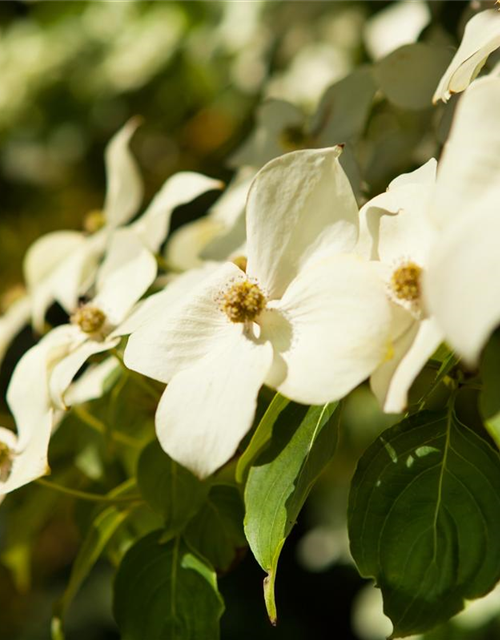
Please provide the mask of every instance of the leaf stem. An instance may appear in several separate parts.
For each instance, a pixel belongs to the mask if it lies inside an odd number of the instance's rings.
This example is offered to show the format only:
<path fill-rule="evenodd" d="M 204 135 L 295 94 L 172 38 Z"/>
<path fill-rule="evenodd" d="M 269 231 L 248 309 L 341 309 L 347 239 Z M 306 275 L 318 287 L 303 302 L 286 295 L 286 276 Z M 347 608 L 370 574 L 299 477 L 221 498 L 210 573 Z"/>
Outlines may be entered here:
<path fill-rule="evenodd" d="M 81 405 L 74 405 L 72 408 L 73 412 L 79 417 L 81 421 L 94 430 L 103 435 L 109 434 L 109 431 L 104 423 L 90 413 Z M 121 444 L 135 448 L 141 446 L 141 442 L 116 430 L 112 432 L 112 438 Z"/>
<path fill-rule="evenodd" d="M 66 487 L 39 477 L 35 482 L 44 487 L 72 497 L 88 501 L 95 502 L 112 504 L 117 503 L 129 503 L 141 501 L 143 499 L 139 496 L 119 496 L 113 497 L 106 495 L 95 494 Z"/>

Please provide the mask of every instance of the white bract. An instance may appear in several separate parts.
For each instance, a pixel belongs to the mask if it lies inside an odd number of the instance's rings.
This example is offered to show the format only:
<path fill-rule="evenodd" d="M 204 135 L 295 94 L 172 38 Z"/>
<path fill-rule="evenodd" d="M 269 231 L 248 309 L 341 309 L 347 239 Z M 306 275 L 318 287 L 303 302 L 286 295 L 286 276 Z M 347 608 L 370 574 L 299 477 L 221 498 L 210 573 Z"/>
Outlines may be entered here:
<path fill-rule="evenodd" d="M 338 160 L 340 147 L 292 152 L 268 163 L 256 176 L 250 189 L 246 212 L 248 265 L 245 272 L 233 263 L 225 263 L 193 289 L 178 305 L 158 305 L 150 321 L 131 334 L 125 353 L 125 363 L 132 369 L 168 384 L 156 413 L 157 436 L 166 453 L 201 477 L 211 474 L 234 454 L 240 441 L 252 424 L 259 388 L 265 383 L 298 402 L 320 404 L 341 398 L 364 379 L 382 362 L 389 346 L 390 310 L 383 284 L 371 264 L 352 254 L 358 236 L 358 210 L 351 188 Z"/>
<path fill-rule="evenodd" d="M 498 125 L 498 105 L 500 101 L 500 78 L 489 76 L 475 81 L 465 92 L 459 102 L 450 134 L 439 167 L 435 194 L 431 200 L 429 214 L 440 229 L 440 237 L 431 254 L 428 271 L 424 278 L 424 294 L 426 306 L 437 320 L 448 342 L 471 365 L 476 364 L 482 349 L 491 333 L 500 322 L 500 218 L 498 207 L 500 200 L 500 129 Z"/>
<path fill-rule="evenodd" d="M 156 260 L 144 246 L 134 233 L 126 228 L 116 232 L 112 238 L 108 254 L 98 273 L 96 287 L 96 295 L 91 301 L 79 307 L 71 317 L 71 324 L 61 326 L 57 329 L 66 333 L 56 362 L 52 368 L 49 381 L 50 394 L 52 403 L 59 409 L 67 408 L 69 400 L 65 398 L 65 393 L 78 371 L 91 356 L 111 349 L 117 346 L 122 335 L 121 326 L 137 302 L 144 294 L 155 279 L 157 270 Z"/>
<path fill-rule="evenodd" d="M 65 342 L 65 328 L 56 328 L 22 356 L 13 373 L 7 392 L 7 401 L 14 417 L 18 435 L 6 429 L 0 428 L 0 496 L 8 493 L 50 472 L 47 458 L 49 442 L 55 420 L 54 410 L 50 401 L 49 388 L 49 376 Z"/>
<path fill-rule="evenodd" d="M 28 296 L 22 293 L 20 297 L 12 301 L 8 306 L 4 314 L 0 316 L 0 367 L 1 367 L 5 354 L 14 338 L 20 333 L 24 326 L 28 323 L 31 311 L 31 304 Z"/>
<path fill-rule="evenodd" d="M 135 161 L 129 149 L 130 140 L 139 123 L 137 119 L 131 119 L 113 138 L 106 149 L 105 158 L 107 178 L 107 190 L 103 211 L 90 212 L 85 223 L 87 234 L 70 231 L 55 232 L 44 236 L 34 243 L 27 253 L 24 265 L 25 277 L 32 302 L 33 325 L 38 332 L 43 332 L 46 309 L 56 300 L 69 313 L 74 312 L 79 297 L 93 285 L 100 260 L 107 250 L 114 233 L 128 223 L 136 214 L 142 201 L 143 191 L 142 181 Z M 221 182 L 193 172 L 180 172 L 167 180 L 140 218 L 127 227 L 133 231 L 150 251 L 157 253 L 169 231 L 172 212 L 178 206 L 194 199 L 209 190 L 221 188 Z"/>
<path fill-rule="evenodd" d="M 377 265 L 386 284 L 387 292 L 393 304 L 392 334 L 393 348 L 387 359 L 371 376 L 371 386 L 383 409 L 389 413 L 399 413 L 406 407 L 408 392 L 414 380 L 432 354 L 442 341 L 442 335 L 434 319 L 428 315 L 422 301 L 422 277 L 426 270 L 436 231 L 427 216 L 428 203 L 435 183 L 436 161 L 432 159 L 414 172 L 400 176 L 391 182 L 387 191 L 368 202 L 361 211 L 361 232 L 357 250 L 370 259 L 380 261 Z"/>
<path fill-rule="evenodd" d="M 253 168 L 247 167 L 239 170 L 227 188 L 205 216 L 182 226 L 172 233 L 166 247 L 166 258 L 168 263 L 177 269 L 185 270 L 201 266 L 205 260 L 225 261 L 234 253 L 242 253 L 242 247 L 245 241 L 245 225 L 244 212 L 249 187 L 256 172 Z"/>
<path fill-rule="evenodd" d="M 107 191 L 102 212 L 91 212 L 85 223 L 89 235 L 71 231 L 61 231 L 48 234 L 42 237 L 31 246 L 26 255 L 24 265 L 25 278 L 32 303 L 32 319 L 34 328 L 39 332 L 43 332 L 45 314 L 48 307 L 55 301 L 59 302 L 69 314 L 75 309 L 79 296 L 91 286 L 99 260 L 105 250 L 110 233 L 115 229 L 126 223 L 136 214 L 143 196 L 143 186 L 137 165 L 129 149 L 130 140 L 140 122 L 136 119 L 131 119 L 111 140 L 105 152 L 105 159 L 107 178 Z"/>
<path fill-rule="evenodd" d="M 500 46 L 500 12 L 496 9 L 490 9 L 479 13 L 469 20 L 466 26 L 461 44 L 439 84 L 433 98 L 435 103 L 441 100 L 445 102 L 454 94 L 465 90 L 480 72 L 490 54 Z"/>

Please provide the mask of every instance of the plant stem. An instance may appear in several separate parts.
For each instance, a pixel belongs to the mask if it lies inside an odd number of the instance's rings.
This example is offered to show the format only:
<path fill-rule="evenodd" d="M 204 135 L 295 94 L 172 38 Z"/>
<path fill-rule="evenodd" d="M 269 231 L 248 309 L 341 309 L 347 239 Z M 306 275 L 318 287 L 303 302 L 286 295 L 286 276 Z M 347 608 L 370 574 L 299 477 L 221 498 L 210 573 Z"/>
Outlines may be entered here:
<path fill-rule="evenodd" d="M 141 501 L 143 499 L 139 496 L 120 496 L 112 497 L 108 495 L 100 495 L 65 487 L 53 482 L 40 478 L 34 481 L 40 485 L 63 494 L 76 498 L 88 501 L 113 504 L 114 503 L 129 503 Z"/>
<path fill-rule="evenodd" d="M 76 405 L 71 408 L 77 416 L 88 426 L 94 430 L 105 436 L 109 431 L 104 423 L 90 413 L 81 405 L 77 406 Z M 112 431 L 112 437 L 115 441 L 127 446 L 135 448 L 141 446 L 141 442 L 118 431 Z"/>

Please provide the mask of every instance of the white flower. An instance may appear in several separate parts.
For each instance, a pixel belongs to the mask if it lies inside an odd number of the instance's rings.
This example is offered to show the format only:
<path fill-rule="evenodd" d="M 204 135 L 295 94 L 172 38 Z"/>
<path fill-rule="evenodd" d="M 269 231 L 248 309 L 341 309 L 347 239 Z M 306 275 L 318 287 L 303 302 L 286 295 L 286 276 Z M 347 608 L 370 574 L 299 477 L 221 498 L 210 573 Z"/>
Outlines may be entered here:
<path fill-rule="evenodd" d="M 353 193 L 338 161 L 339 147 L 312 151 L 295 151 L 271 162 L 258 173 L 250 189 L 247 207 L 247 241 L 248 263 L 246 273 L 231 262 L 221 266 L 175 307 L 157 308 L 154 317 L 131 335 L 125 353 L 126 366 L 168 384 L 157 410 L 156 425 L 159 442 L 169 455 L 204 478 L 232 457 L 240 441 L 252 424 L 258 392 L 264 382 L 298 402 L 318 404 L 341 398 L 373 371 L 384 358 L 388 347 L 390 311 L 383 284 L 371 265 L 357 256 L 343 255 L 355 248 L 358 229 L 358 212 Z"/>
<path fill-rule="evenodd" d="M 24 265 L 25 276 L 33 307 L 33 325 L 38 332 L 43 332 L 44 318 L 47 309 L 53 301 L 58 301 L 68 313 L 72 313 L 77 305 L 78 298 L 93 285 L 100 260 L 110 244 L 113 234 L 129 222 L 137 212 L 142 200 L 143 188 L 138 168 L 129 148 L 130 140 L 140 121 L 136 118 L 129 121 L 113 138 L 106 149 L 105 158 L 107 178 L 107 190 L 103 211 L 90 213 L 86 221 L 87 230 L 91 235 L 69 231 L 61 231 L 45 235 L 33 244 L 27 253 Z M 144 213 L 128 227 L 136 234 L 150 251 L 157 253 L 169 231 L 172 212 L 178 206 L 194 199 L 209 190 L 221 188 L 221 182 L 193 172 L 180 172 L 167 179 Z"/>
<path fill-rule="evenodd" d="M 435 320 L 427 314 L 422 298 L 422 279 L 427 267 L 430 252 L 436 232 L 427 215 L 427 207 L 435 183 L 436 161 L 432 159 L 414 172 L 400 176 L 389 185 L 387 192 L 375 197 L 364 206 L 360 213 L 361 231 L 357 251 L 369 258 L 380 261 L 377 265 L 386 283 L 387 292 L 393 304 L 393 315 L 391 332 L 393 347 L 386 360 L 370 377 L 371 386 L 385 412 L 398 413 L 406 408 L 408 392 L 414 380 L 443 338 Z"/>
<path fill-rule="evenodd" d="M 500 46 L 500 12 L 496 9 L 490 9 L 479 13 L 469 20 L 466 26 L 461 44 L 439 84 L 433 98 L 434 104 L 440 100 L 448 101 L 453 94 L 464 91 L 479 73 L 490 54 Z"/>
<path fill-rule="evenodd" d="M 32 315 L 33 326 L 39 333 L 43 332 L 45 312 L 53 301 L 58 301 L 69 314 L 73 311 L 81 294 L 85 292 L 92 283 L 99 260 L 105 250 L 109 235 L 113 230 L 126 223 L 135 215 L 141 202 L 143 193 L 142 181 L 135 161 L 129 149 L 130 140 L 139 123 L 138 119 L 131 119 L 111 140 L 105 152 L 105 159 L 107 178 L 107 191 L 102 212 L 92 212 L 86 222 L 89 231 L 94 232 L 90 237 L 78 232 L 64 231 L 47 234 L 34 243 L 27 252 L 24 264 L 25 278 L 33 306 Z"/>
<path fill-rule="evenodd" d="M 500 198 L 500 127 L 498 121 L 498 106 L 500 102 L 500 78 L 488 76 L 476 81 L 466 90 L 458 105 L 449 138 L 440 161 L 435 194 L 431 200 L 429 214 L 442 231 L 431 254 L 427 273 L 423 280 L 425 304 L 437 320 L 448 342 L 471 365 L 476 364 L 481 351 L 491 333 L 500 322 L 500 217 L 498 209 Z"/>
<path fill-rule="evenodd" d="M 134 233 L 127 229 L 121 229 L 113 235 L 108 254 L 99 271 L 96 286 L 96 295 L 91 301 L 77 309 L 71 318 L 71 324 L 58 327 L 58 331 L 65 332 L 56 363 L 52 366 L 49 382 L 51 400 L 55 407 L 62 409 L 67 408 L 69 400 L 65 398 L 65 393 L 77 373 L 90 356 L 107 351 L 117 346 L 122 335 L 121 326 L 136 303 L 144 294 L 156 277 L 157 265 L 153 256 L 144 246 Z"/>

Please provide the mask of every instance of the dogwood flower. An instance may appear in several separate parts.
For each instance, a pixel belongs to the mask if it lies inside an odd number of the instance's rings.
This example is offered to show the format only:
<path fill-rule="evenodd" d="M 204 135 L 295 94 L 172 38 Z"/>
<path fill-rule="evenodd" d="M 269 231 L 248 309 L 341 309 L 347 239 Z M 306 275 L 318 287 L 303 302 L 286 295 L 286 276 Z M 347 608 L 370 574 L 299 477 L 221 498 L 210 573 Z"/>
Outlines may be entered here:
<path fill-rule="evenodd" d="M 429 214 L 440 230 L 439 239 L 432 251 L 427 272 L 423 280 L 423 290 L 426 307 L 436 318 L 448 342 L 471 365 L 477 363 L 480 353 L 488 338 L 500 321 L 500 254 L 498 247 L 500 240 L 500 217 L 497 212 L 500 195 L 500 133 L 496 108 L 500 100 L 500 77 L 487 76 L 476 81 L 465 91 L 458 104 L 449 138 L 440 161 L 436 189 L 429 206 Z"/>
<path fill-rule="evenodd" d="M 107 177 L 107 190 L 103 210 L 90 213 L 85 222 L 86 231 L 92 235 L 69 231 L 61 231 L 44 235 L 32 245 L 26 255 L 24 265 L 25 278 L 33 307 L 33 326 L 39 333 L 43 332 L 44 319 L 47 308 L 55 301 L 59 302 L 68 313 L 72 312 L 76 306 L 79 296 L 86 291 L 93 281 L 98 262 L 104 251 L 111 231 L 126 223 L 135 215 L 142 200 L 143 186 L 137 165 L 129 149 L 129 143 L 139 123 L 138 119 L 131 119 L 111 140 L 105 152 L 105 161 Z"/>
<path fill-rule="evenodd" d="M 114 233 L 108 254 L 98 274 L 96 286 L 96 295 L 92 300 L 78 308 L 71 317 L 71 323 L 57 328 L 61 332 L 65 331 L 65 337 L 60 347 L 60 352 L 50 374 L 49 385 L 51 400 L 55 407 L 63 410 L 68 406 L 64 396 L 73 379 L 79 370 L 92 355 L 104 352 L 116 347 L 122 335 L 120 326 L 138 301 L 156 278 L 157 265 L 154 257 L 144 246 L 134 233 L 127 229 L 123 229 Z"/>
<path fill-rule="evenodd" d="M 500 12 L 496 9 L 490 9 L 479 13 L 469 20 L 465 28 L 462 41 L 448 68 L 440 81 L 433 98 L 435 104 L 440 100 L 447 102 L 453 94 L 464 91 L 480 72 L 490 54 L 500 46 Z"/>
<path fill-rule="evenodd" d="M 85 222 L 87 234 L 69 231 L 63 231 L 47 234 L 34 243 L 27 253 L 24 265 L 25 276 L 33 307 L 33 326 L 38 332 L 42 332 L 46 310 L 54 300 L 59 302 L 67 313 L 73 313 L 79 297 L 87 292 L 94 282 L 100 260 L 107 249 L 114 233 L 128 223 L 137 212 L 142 200 L 143 190 L 142 182 L 137 165 L 129 149 L 130 140 L 139 123 L 136 118 L 129 121 L 113 138 L 106 149 L 105 160 L 108 183 L 103 211 L 90 212 Z M 169 232 L 171 215 L 175 208 L 194 199 L 210 189 L 218 189 L 222 186 L 221 182 L 194 172 L 180 172 L 167 179 L 144 213 L 128 227 L 136 234 L 150 251 L 156 254 Z"/>
<path fill-rule="evenodd" d="M 370 374 L 384 358 L 388 348 L 390 309 L 383 284 L 371 264 L 349 253 L 355 248 L 358 231 L 358 211 L 351 187 L 339 163 L 340 147 L 293 152 L 270 162 L 257 174 L 250 189 L 246 213 L 248 262 L 245 270 L 227 262 L 192 290 L 176 307 L 157 308 L 154 317 L 130 336 L 125 352 L 125 362 L 130 368 L 168 384 L 157 409 L 156 426 L 159 441 L 168 454 L 203 478 L 230 459 L 253 420 L 259 388 L 265 383 L 298 402 L 319 404 L 341 398 Z"/>
<path fill-rule="evenodd" d="M 432 159 L 423 166 L 411 173 L 400 176 L 391 182 L 386 192 L 370 200 L 360 211 L 361 227 L 357 250 L 368 258 L 377 261 L 380 273 L 386 284 L 387 292 L 392 302 L 392 332 L 393 348 L 384 363 L 380 365 L 370 378 L 371 387 L 386 413 L 399 413 L 406 407 L 409 388 L 426 362 L 442 341 L 443 336 L 434 318 L 427 313 L 422 296 L 422 278 L 428 263 L 436 232 L 427 215 L 428 204 L 435 184 L 436 161 Z"/>

